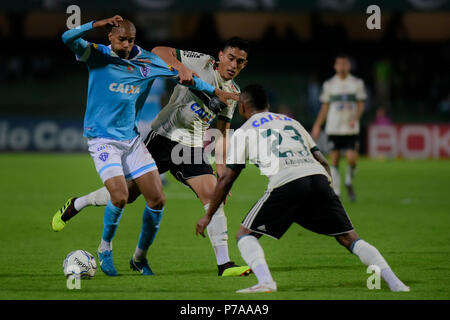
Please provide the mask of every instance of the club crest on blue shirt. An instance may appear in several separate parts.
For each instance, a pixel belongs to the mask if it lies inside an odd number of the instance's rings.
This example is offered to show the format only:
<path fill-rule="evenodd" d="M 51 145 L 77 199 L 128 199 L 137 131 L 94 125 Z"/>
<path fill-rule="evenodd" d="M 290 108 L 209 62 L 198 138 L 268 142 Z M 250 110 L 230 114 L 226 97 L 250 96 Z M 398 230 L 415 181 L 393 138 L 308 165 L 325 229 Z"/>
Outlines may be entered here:
<path fill-rule="evenodd" d="M 150 67 L 147 65 L 143 65 L 145 66 L 141 66 L 140 69 L 142 76 L 147 77 L 150 73 Z"/>
<path fill-rule="evenodd" d="M 109 154 L 108 152 L 104 152 L 99 155 L 99 159 L 103 161 L 104 162 L 108 159 L 109 155 Z"/>

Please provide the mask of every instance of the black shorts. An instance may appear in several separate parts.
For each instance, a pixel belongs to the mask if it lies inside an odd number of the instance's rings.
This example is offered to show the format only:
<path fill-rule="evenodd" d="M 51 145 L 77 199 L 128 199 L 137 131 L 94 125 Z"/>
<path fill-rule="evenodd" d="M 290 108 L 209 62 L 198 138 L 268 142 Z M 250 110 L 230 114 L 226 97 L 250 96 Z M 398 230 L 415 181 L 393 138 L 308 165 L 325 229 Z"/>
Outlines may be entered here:
<path fill-rule="evenodd" d="M 321 234 L 333 236 L 346 233 L 354 229 L 352 224 L 341 202 L 330 185 L 326 176 L 320 174 L 299 178 L 272 190 L 267 190 L 264 194 L 249 212 L 242 222 L 242 226 L 257 233 L 265 234 L 278 239 L 283 235 L 294 222 L 311 231 Z"/>
<path fill-rule="evenodd" d="M 330 135 L 329 134 L 328 139 L 331 143 L 331 150 L 353 150 L 357 151 L 359 148 L 359 136 L 357 135 Z"/>
<path fill-rule="evenodd" d="M 187 185 L 186 181 L 191 178 L 207 174 L 214 174 L 212 167 L 203 157 L 203 148 L 200 147 L 196 148 L 183 145 L 171 140 L 152 131 L 151 131 L 144 142 L 148 150 L 152 156 L 158 168 L 159 173 L 164 173 L 168 171 L 179 181 Z M 172 152 L 174 152 L 175 157 L 172 157 Z"/>

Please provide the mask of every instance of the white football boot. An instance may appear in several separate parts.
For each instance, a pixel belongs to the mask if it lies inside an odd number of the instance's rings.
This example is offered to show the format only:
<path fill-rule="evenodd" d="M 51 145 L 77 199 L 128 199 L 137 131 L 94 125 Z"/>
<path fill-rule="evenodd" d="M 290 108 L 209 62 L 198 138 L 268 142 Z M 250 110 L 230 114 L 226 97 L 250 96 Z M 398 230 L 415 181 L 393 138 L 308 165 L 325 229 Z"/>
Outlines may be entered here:
<path fill-rule="evenodd" d="M 277 287 L 276 282 L 269 282 L 267 283 L 258 283 L 258 284 L 248 288 L 236 291 L 236 293 L 266 293 L 275 292 L 277 291 Z"/>

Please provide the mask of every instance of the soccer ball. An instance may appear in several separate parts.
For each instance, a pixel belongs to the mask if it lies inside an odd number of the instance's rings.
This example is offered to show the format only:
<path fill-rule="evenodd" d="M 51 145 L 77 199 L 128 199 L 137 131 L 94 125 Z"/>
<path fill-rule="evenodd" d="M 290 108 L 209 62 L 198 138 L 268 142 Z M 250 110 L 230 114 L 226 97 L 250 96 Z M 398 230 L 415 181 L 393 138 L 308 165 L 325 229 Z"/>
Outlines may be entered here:
<path fill-rule="evenodd" d="M 70 275 L 74 275 L 75 277 L 84 278 L 90 278 L 94 277 L 96 273 L 97 265 L 95 258 L 92 254 L 84 250 L 77 250 L 69 253 L 66 257 L 63 263 L 63 268 L 64 274 L 67 278 Z"/>

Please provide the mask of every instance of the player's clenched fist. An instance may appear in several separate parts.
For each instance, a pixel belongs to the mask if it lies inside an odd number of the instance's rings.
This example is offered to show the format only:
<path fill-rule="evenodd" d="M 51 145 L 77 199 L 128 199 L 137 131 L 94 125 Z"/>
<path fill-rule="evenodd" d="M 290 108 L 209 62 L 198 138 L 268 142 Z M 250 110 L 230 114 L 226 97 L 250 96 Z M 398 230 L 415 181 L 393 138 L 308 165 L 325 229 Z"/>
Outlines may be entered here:
<path fill-rule="evenodd" d="M 113 16 L 113 17 L 97 21 L 93 24 L 93 26 L 94 28 L 107 26 L 113 26 L 118 27 L 120 22 L 124 21 L 123 20 L 123 18 L 119 15 L 118 15 Z"/>
<path fill-rule="evenodd" d="M 200 78 L 198 74 L 193 71 L 185 66 L 181 64 L 180 68 L 178 70 L 177 68 L 179 79 L 180 84 L 191 85 L 194 83 L 194 76 Z"/>

